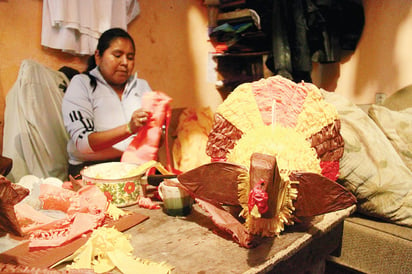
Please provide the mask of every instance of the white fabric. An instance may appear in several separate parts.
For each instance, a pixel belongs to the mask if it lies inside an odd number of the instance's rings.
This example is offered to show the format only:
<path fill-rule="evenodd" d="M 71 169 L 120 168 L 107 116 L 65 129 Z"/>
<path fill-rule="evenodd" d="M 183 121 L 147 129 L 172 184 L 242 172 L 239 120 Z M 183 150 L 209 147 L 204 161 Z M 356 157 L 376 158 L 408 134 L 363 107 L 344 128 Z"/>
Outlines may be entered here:
<path fill-rule="evenodd" d="M 107 160 L 110 156 L 107 151 L 95 152 L 91 149 L 88 140 L 88 135 L 95 131 L 102 131 L 114 128 L 118 126 L 123 125 L 130 121 L 131 116 L 134 111 L 141 107 L 141 99 L 143 94 L 152 90 L 146 80 L 137 78 L 136 74 L 129 78 L 122 96 L 121 101 L 113 89 L 104 79 L 97 67 L 90 72 L 97 80 L 96 90 L 91 87 L 89 77 L 84 74 L 80 74 L 73 77 L 63 99 L 62 106 L 63 119 L 67 130 L 70 136 L 70 140 L 68 144 L 69 162 L 74 165 L 87 161 Z M 119 150 L 124 151 L 133 139 L 133 136 L 132 136 L 112 146 Z"/>
<path fill-rule="evenodd" d="M 13 160 L 13 166 L 11 171 L 7 176 L 10 181 L 17 182 L 25 175 L 31 174 L 41 178 L 56 177 L 62 180 L 67 180 L 68 157 L 66 150 L 68 135 L 65 130 L 61 113 L 61 104 L 63 96 L 63 91 L 70 81 L 63 73 L 48 68 L 31 60 L 24 60 L 21 65 L 17 80 L 6 96 L 5 118 L 3 146 L 3 155 Z"/>
<path fill-rule="evenodd" d="M 137 0 L 43 0 L 43 10 L 41 44 L 44 46 L 69 52 L 82 55 L 93 55 L 96 48 L 97 40 L 104 31 L 113 27 L 119 27 L 127 30 L 127 24 L 131 22 L 140 12 L 140 8 Z"/>

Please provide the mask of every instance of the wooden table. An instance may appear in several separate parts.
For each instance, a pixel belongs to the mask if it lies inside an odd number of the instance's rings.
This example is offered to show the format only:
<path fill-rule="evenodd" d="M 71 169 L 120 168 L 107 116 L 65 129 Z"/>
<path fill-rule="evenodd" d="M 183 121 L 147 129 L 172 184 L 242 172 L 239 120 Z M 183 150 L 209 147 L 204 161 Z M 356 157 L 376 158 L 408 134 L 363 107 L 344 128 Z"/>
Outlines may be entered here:
<path fill-rule="evenodd" d="M 136 206 L 125 208 L 149 216 L 149 219 L 125 232 L 132 235 L 131 239 L 135 256 L 157 262 L 165 261 L 174 266 L 176 273 L 296 273 L 307 271 L 314 273 L 323 273 L 325 256 L 333 252 L 339 251 L 342 237 L 343 220 L 355 210 L 355 206 L 342 210 L 330 213 L 314 218 L 309 225 L 296 225 L 288 227 L 278 238 L 265 238 L 256 248 L 250 249 L 242 248 L 223 232 L 217 229 L 211 220 L 202 209 L 195 205 L 191 214 L 185 217 L 172 217 L 167 215 L 161 210 L 153 210 L 141 209 Z"/>
<path fill-rule="evenodd" d="M 319 216 L 305 224 L 290 226 L 278 237 L 272 238 L 264 238 L 258 246 L 252 249 L 248 249 L 241 247 L 226 233 L 217 228 L 207 214 L 196 203 L 191 213 L 185 217 L 171 217 L 164 213 L 162 209 L 152 210 L 144 209 L 134 205 L 123 209 L 138 213 L 136 219 L 146 216 L 150 217 L 142 222 L 124 231 L 124 233 L 131 235 L 131 242 L 134 248 L 134 255 L 139 258 L 148 259 L 154 262 L 165 262 L 175 267 L 174 273 L 296 273 L 324 273 L 324 264 L 326 256 L 339 249 L 341 244 L 344 219 L 355 210 L 355 206 L 342 210 Z M 31 256 L 23 256 L 21 264 L 26 265 L 33 265 L 22 262 Z M 57 269 L 63 269 L 65 265 L 61 265 Z"/>

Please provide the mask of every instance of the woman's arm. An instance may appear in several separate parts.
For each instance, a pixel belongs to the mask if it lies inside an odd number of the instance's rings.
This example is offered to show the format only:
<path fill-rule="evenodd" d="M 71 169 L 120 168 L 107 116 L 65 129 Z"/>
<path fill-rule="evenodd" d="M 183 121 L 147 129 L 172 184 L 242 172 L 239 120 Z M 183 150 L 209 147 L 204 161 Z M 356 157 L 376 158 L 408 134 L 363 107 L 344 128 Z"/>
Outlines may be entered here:
<path fill-rule="evenodd" d="M 89 144 L 93 151 L 97 151 L 105 149 L 110 148 L 115 144 L 125 139 L 131 135 L 132 135 L 132 133 L 128 131 L 128 129 L 127 124 L 109 130 L 98 132 L 94 132 L 88 135 L 88 138 Z"/>
<path fill-rule="evenodd" d="M 94 118 L 95 120 L 93 109 L 96 106 L 92 103 L 96 94 L 101 89 L 106 87 L 100 86 L 93 91 L 89 83 L 89 78 L 85 75 L 80 75 L 74 77 L 69 86 L 63 99 L 62 110 L 66 128 L 78 151 L 82 153 L 88 154 L 96 152 L 101 152 L 108 155 L 121 150 L 111 147 L 114 145 L 134 134 L 143 126 L 150 117 L 151 113 L 143 109 L 139 109 L 134 111 L 131 118 L 128 123 L 111 129 L 100 131 L 95 131 Z M 100 112 L 102 115 L 107 114 L 107 112 Z M 111 100 L 109 97 L 104 100 Z M 97 99 L 105 98 L 104 96 Z"/>
<path fill-rule="evenodd" d="M 151 113 L 143 109 L 138 109 L 133 113 L 129 123 L 109 130 L 98 132 L 94 132 L 88 135 L 89 144 L 93 151 L 97 151 L 111 147 L 115 144 L 127 138 L 133 134 L 138 133 L 139 129 L 143 127 L 151 117 Z"/>

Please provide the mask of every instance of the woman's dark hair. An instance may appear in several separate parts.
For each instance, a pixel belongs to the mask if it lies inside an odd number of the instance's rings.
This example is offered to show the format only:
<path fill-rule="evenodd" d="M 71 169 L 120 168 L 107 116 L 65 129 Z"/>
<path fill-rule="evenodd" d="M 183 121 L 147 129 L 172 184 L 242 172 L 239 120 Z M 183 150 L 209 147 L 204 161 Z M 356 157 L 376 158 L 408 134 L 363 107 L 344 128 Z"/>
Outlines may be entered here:
<path fill-rule="evenodd" d="M 133 39 L 128 32 L 123 29 L 119 28 L 113 28 L 104 32 L 99 38 L 96 50 L 98 50 L 100 56 L 102 56 L 106 50 L 110 47 L 112 41 L 118 38 L 125 38 L 129 40 L 132 44 L 134 51 L 135 49 L 135 44 Z M 86 70 L 84 73 L 88 75 L 90 79 L 90 84 L 93 88 L 93 92 L 95 90 L 97 83 L 95 77 L 91 76 L 89 72 L 96 67 L 96 63 L 95 59 L 94 54 L 89 57 L 88 61 L 88 65 Z"/>

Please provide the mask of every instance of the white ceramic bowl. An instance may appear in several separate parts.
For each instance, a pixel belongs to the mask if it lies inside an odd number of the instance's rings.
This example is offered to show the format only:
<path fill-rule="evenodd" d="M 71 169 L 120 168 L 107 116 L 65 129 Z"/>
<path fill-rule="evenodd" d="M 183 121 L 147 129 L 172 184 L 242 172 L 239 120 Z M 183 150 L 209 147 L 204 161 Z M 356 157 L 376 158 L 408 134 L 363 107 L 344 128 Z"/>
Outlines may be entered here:
<path fill-rule="evenodd" d="M 113 204 L 119 207 L 129 206 L 137 203 L 139 195 L 143 195 L 142 178 L 144 174 L 138 173 L 138 165 L 129 163 L 117 162 L 108 162 L 85 167 L 80 173 L 85 184 L 94 184 L 99 187 Z"/>

